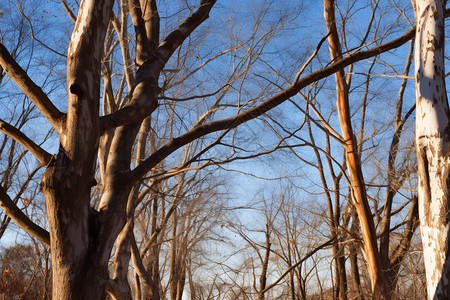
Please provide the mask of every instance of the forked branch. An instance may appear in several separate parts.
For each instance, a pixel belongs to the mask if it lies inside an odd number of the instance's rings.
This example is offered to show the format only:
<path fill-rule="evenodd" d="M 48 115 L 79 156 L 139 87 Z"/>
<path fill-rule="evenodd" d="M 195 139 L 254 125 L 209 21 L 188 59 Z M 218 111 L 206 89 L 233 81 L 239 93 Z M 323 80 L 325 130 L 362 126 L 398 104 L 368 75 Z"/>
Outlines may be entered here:
<path fill-rule="evenodd" d="M 101 117 L 100 122 L 100 126 L 102 134 L 108 129 L 132 123 L 143 119 L 151 114 L 157 108 L 157 96 L 150 95 L 158 91 L 156 80 L 159 74 L 173 53 L 195 29 L 207 19 L 212 8 L 217 0 L 203 0 L 199 8 L 179 26 L 167 36 L 165 40 L 158 46 L 154 52 L 148 52 L 155 42 L 157 33 L 156 32 L 158 21 L 155 3 L 153 7 L 155 19 L 153 22 L 149 22 L 150 29 L 145 28 L 147 33 L 143 32 L 145 25 L 143 21 L 139 16 L 139 9 L 135 6 L 130 8 L 130 12 L 136 32 L 137 39 L 136 62 L 139 68 L 137 72 L 135 86 L 130 103 L 121 109 L 111 114 Z"/>
<path fill-rule="evenodd" d="M 76 17 L 68 5 L 65 0 L 61 0 L 61 2 L 64 7 L 64 8 L 69 16 L 73 22 L 74 23 L 76 23 Z"/>

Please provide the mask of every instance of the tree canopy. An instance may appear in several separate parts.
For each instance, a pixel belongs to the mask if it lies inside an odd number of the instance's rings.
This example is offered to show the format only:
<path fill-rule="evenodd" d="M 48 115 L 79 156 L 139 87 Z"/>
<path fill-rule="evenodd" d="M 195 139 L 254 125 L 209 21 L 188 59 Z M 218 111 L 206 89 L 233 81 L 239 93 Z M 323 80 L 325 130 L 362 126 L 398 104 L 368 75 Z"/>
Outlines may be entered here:
<path fill-rule="evenodd" d="M 23 297 L 33 294 L 56 299 L 174 299 L 252 299 L 329 297 L 340 299 L 373 297 L 379 299 L 424 297 L 426 285 L 428 300 L 449 295 L 447 256 L 448 170 L 447 132 L 449 113 L 445 83 L 445 17 L 450 14 L 443 1 L 301 1 L 255 1 L 245 2 L 202 0 L 189 1 L 123 0 L 42 1 L 10 0 L 0 3 L 0 179 L 0 242 L 21 228 L 28 236 L 4 252 L 3 278 L 13 278 L 7 261 L 28 264 L 35 277 L 18 276 L 0 286 L 8 293 L 14 285 Z M 32 262 L 9 255 L 16 248 L 40 258 Z M 44 282 L 40 292 L 35 282 Z"/>

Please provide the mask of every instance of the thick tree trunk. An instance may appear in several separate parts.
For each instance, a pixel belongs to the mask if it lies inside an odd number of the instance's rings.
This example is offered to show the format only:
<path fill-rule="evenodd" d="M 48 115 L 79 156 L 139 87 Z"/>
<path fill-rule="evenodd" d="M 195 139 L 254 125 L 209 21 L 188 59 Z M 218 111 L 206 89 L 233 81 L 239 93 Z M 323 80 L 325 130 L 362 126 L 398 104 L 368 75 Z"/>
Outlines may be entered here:
<path fill-rule="evenodd" d="M 53 279 L 53 299 L 105 299 L 106 295 L 105 288 L 109 279 L 108 268 L 109 257 L 116 237 L 123 225 L 122 219 L 115 220 L 113 224 L 107 222 L 99 223 L 101 215 L 88 206 L 89 201 L 84 198 L 89 196 L 89 182 L 84 182 L 85 186 L 83 190 L 83 179 L 78 184 L 75 176 L 61 177 L 59 167 L 49 166 L 45 174 L 42 185 L 46 196 L 48 217 L 51 237 L 51 243 Z M 125 198 L 128 190 L 121 187 L 112 190 L 120 198 Z M 57 158 L 55 164 L 60 162 Z"/>
<path fill-rule="evenodd" d="M 113 1 L 101 0 L 97 1 L 82 1 L 68 51 L 67 74 L 69 101 L 67 116 L 64 124 L 59 128 L 60 142 L 59 153 L 49 162 L 42 181 L 42 187 L 46 200 L 51 243 L 53 278 L 53 299 L 105 299 L 105 288 L 108 278 L 108 260 L 115 237 L 113 233 L 123 226 L 119 221 L 112 227 L 105 223 L 100 226 L 99 214 L 90 207 L 90 190 L 95 184 L 94 176 L 99 140 L 99 111 L 101 58 L 103 53 L 104 39 Z M 107 193 L 106 197 L 123 197 L 127 191 L 123 191 L 118 194 Z"/>
<path fill-rule="evenodd" d="M 422 0 L 416 2 L 417 21 L 416 36 L 415 68 L 416 88 L 416 142 L 418 162 L 419 185 L 418 189 L 420 225 L 423 247 L 426 276 L 428 299 L 450 299 L 450 264 L 449 253 L 450 224 L 449 173 L 450 169 L 449 148 L 449 109 L 444 78 L 445 74 L 444 67 L 444 23 L 445 1 L 436 1 Z"/>

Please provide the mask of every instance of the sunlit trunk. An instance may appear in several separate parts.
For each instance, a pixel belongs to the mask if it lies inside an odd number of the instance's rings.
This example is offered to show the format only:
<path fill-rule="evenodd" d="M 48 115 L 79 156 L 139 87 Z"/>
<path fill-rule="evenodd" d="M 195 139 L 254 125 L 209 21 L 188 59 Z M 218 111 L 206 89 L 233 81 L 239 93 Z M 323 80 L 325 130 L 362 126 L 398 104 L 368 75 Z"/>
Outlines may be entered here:
<path fill-rule="evenodd" d="M 361 168 L 361 164 L 357 148 L 356 138 L 353 132 L 351 121 L 351 115 L 348 98 L 348 87 L 346 83 L 343 68 L 335 73 L 336 88 L 337 94 L 337 105 L 341 129 L 345 144 L 346 159 L 351 186 L 352 196 L 360 223 L 363 241 L 363 249 L 368 268 L 373 293 L 375 298 L 381 299 L 388 298 L 386 284 L 377 247 L 377 239 L 373 219 L 368 202 L 366 193 L 365 184 Z M 331 0 L 324 0 L 324 15 L 329 33 L 328 39 L 330 55 L 333 60 L 342 57 L 342 53 L 337 30 L 334 9 L 335 1 Z"/>
<path fill-rule="evenodd" d="M 90 207 L 91 188 L 96 185 L 94 176 L 99 140 L 99 119 L 100 75 L 101 58 L 103 51 L 105 34 L 113 1 L 104 0 L 102 1 L 82 1 L 68 51 L 67 66 L 67 78 L 69 97 L 67 117 L 64 124 L 60 129 L 60 148 L 57 154 L 48 165 L 41 186 L 46 198 L 48 221 L 50 230 L 53 276 L 53 299 L 102 299 L 106 297 L 105 288 L 108 278 L 108 260 L 114 239 L 107 235 L 114 232 L 114 228 L 107 228 L 110 224 L 103 223 L 100 227 L 100 215 Z M 117 195 L 108 194 L 112 197 L 121 197 Z M 116 227 L 120 226 L 120 222 L 116 222 Z"/>
<path fill-rule="evenodd" d="M 417 149 L 419 182 L 418 189 L 420 225 L 423 247 L 426 276 L 428 299 L 450 299 L 450 261 L 448 255 L 449 229 L 450 224 L 449 205 L 449 139 L 449 111 L 444 78 L 445 74 L 444 67 L 444 21 L 445 1 L 423 1 L 416 1 L 417 26 L 416 34 L 415 70 L 416 88 L 416 145 Z"/>

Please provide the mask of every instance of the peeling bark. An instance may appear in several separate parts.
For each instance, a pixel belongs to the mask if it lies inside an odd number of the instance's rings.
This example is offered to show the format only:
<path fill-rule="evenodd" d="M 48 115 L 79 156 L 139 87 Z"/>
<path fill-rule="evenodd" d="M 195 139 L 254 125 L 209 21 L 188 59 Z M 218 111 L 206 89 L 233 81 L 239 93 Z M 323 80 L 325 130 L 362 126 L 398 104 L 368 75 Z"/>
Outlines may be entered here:
<path fill-rule="evenodd" d="M 450 168 L 449 147 L 449 109 L 444 78 L 445 74 L 444 67 L 444 23 L 445 1 L 434 1 L 425 0 L 416 2 L 416 16 L 417 20 L 416 35 L 415 69 L 416 89 L 416 140 L 419 181 L 418 191 L 420 224 L 425 264 L 428 299 L 450 299 L 450 262 L 448 248 L 450 222 L 449 175 Z"/>

